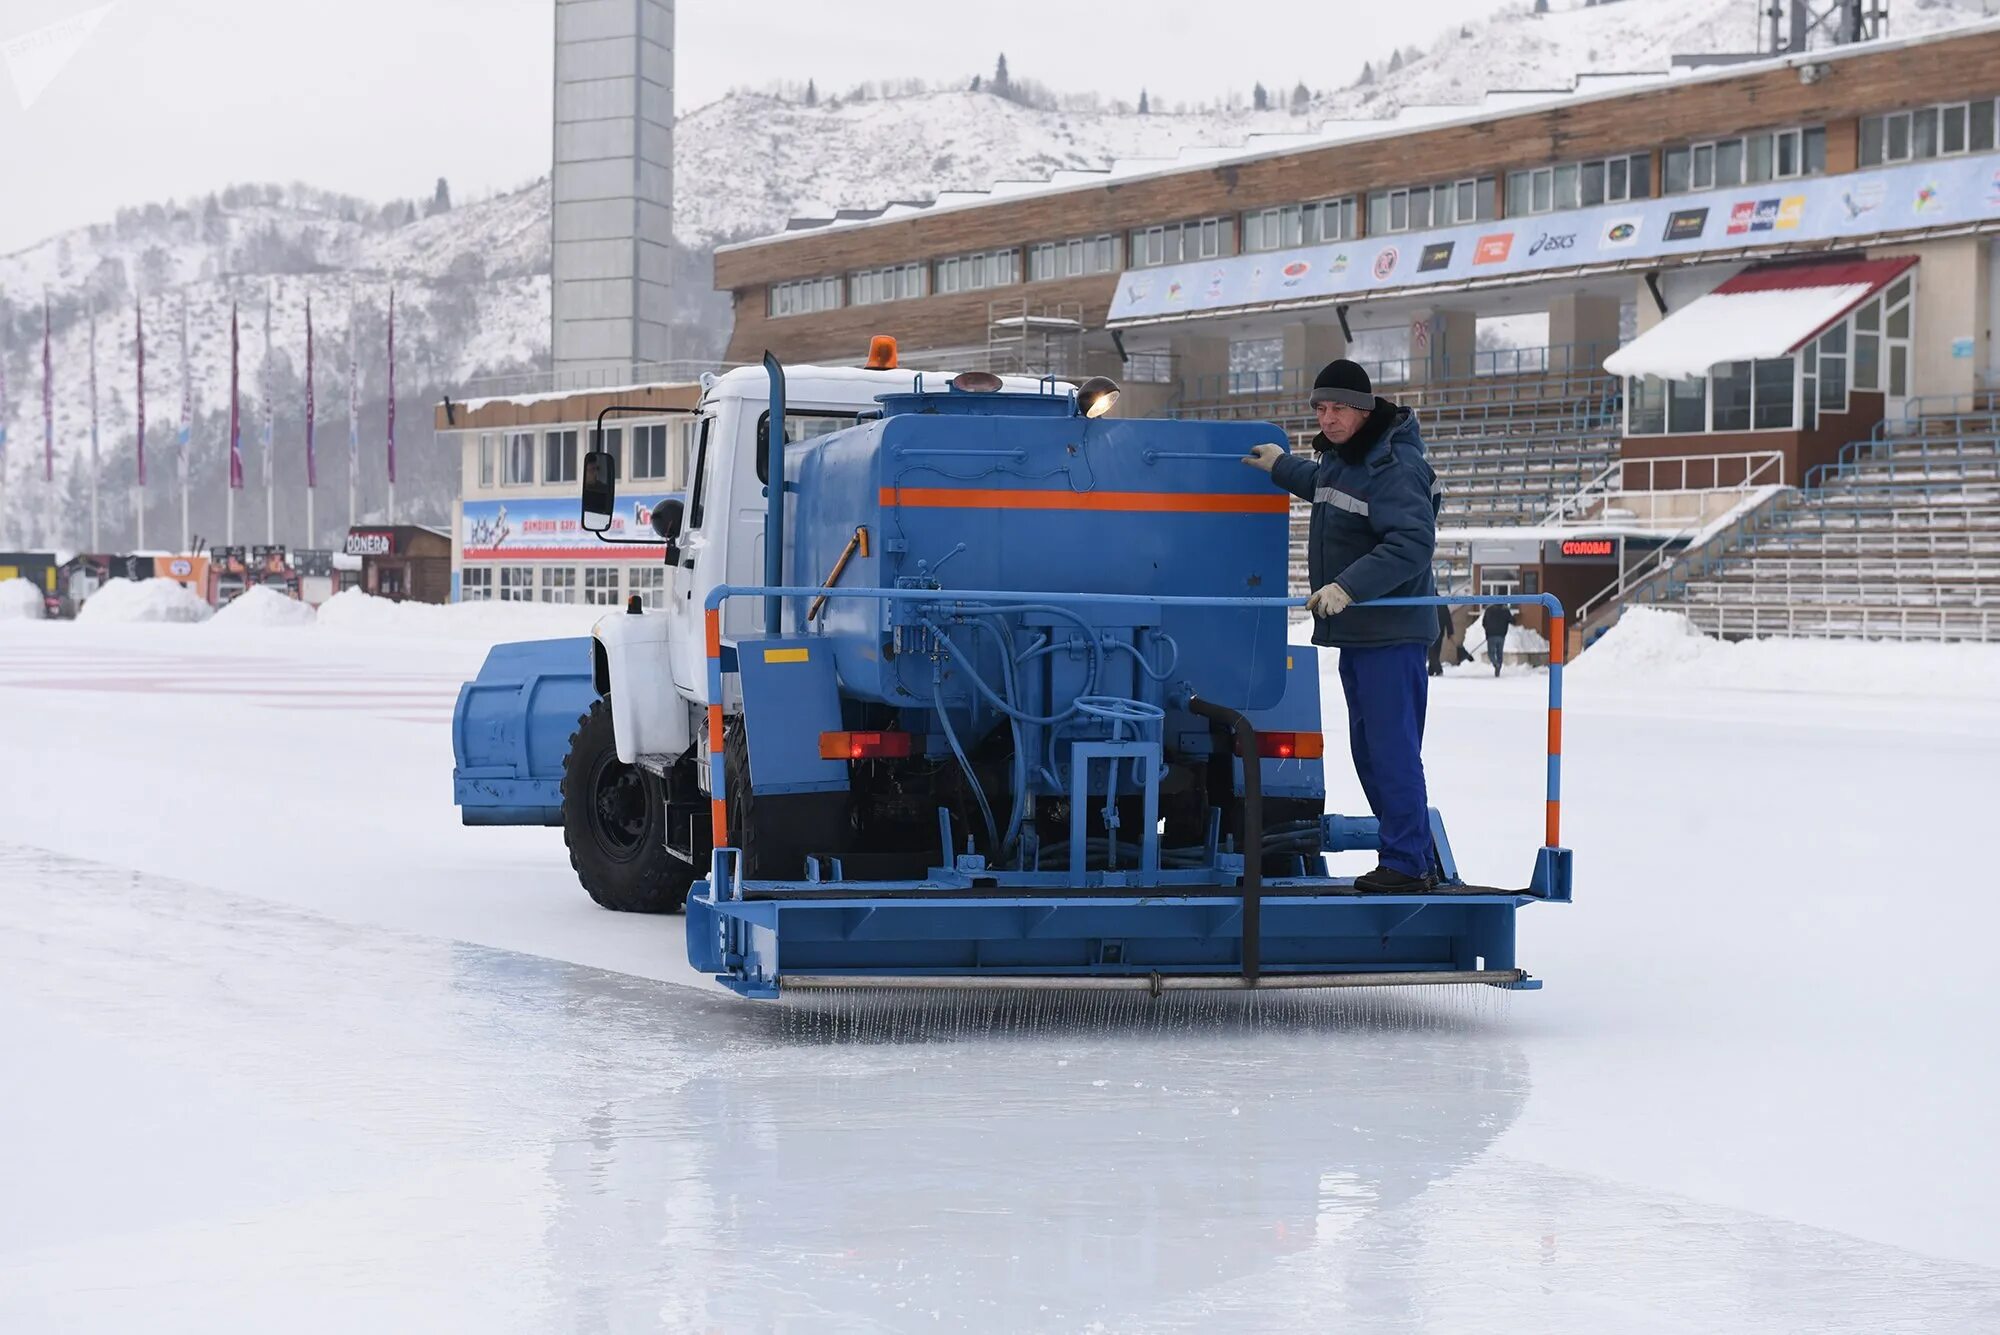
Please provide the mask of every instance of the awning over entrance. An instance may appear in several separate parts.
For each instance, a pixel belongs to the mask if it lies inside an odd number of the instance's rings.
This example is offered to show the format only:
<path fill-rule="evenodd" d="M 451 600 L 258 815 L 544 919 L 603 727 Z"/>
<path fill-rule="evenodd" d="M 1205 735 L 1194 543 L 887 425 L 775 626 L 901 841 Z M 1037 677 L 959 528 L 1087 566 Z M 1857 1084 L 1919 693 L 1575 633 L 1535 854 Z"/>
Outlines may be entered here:
<path fill-rule="evenodd" d="M 1789 356 L 1917 263 L 1913 256 L 1897 259 L 1834 261 L 1752 267 L 1668 317 L 1605 359 L 1605 370 L 1624 376 L 1651 376 L 1680 380 L 1704 376 L 1716 365 Z"/>

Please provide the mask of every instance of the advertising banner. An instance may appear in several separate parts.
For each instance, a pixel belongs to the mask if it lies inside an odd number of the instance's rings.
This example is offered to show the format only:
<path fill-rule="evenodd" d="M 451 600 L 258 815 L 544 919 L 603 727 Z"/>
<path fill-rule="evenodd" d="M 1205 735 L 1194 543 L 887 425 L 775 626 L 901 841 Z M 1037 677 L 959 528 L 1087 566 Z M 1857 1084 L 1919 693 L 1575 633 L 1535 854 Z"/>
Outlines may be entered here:
<path fill-rule="evenodd" d="M 1112 323 L 1295 301 L 1368 297 L 1402 288 L 1784 243 L 1820 241 L 2000 220 L 2000 153 L 1928 161 L 1838 176 L 1809 178 L 1466 225 L 1444 230 L 1313 246 L 1123 272 L 1108 315 Z"/>
<path fill-rule="evenodd" d="M 460 553 L 464 561 L 494 561 L 551 559 L 660 562 L 665 552 L 661 545 L 608 545 L 580 526 L 580 505 L 574 497 L 523 498 L 518 499 L 464 502 Z M 683 492 L 621 496 L 606 537 L 618 540 L 652 536 L 651 521 L 653 507 L 668 498 L 685 500 Z"/>

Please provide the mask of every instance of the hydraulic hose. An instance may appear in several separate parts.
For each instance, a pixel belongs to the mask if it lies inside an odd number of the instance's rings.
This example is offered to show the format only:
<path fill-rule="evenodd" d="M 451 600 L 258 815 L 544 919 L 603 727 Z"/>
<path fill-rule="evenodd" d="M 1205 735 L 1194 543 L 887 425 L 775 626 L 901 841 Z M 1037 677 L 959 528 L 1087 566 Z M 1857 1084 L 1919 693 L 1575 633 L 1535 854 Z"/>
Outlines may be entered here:
<path fill-rule="evenodd" d="M 1234 736 L 1236 754 L 1243 767 L 1243 818 L 1240 843 L 1244 854 L 1242 885 L 1242 974 L 1246 986 L 1255 986 L 1260 972 L 1262 861 L 1264 839 L 1259 744 L 1255 728 L 1242 713 L 1191 695 L 1186 705 L 1191 713 L 1227 727 Z"/>
<path fill-rule="evenodd" d="M 933 697 L 940 724 L 950 748 L 957 759 L 975 799 L 987 833 L 989 847 L 997 858 L 999 854 L 999 842 L 991 809 L 978 777 L 952 726 L 942 696 L 942 678 L 934 678 Z"/>

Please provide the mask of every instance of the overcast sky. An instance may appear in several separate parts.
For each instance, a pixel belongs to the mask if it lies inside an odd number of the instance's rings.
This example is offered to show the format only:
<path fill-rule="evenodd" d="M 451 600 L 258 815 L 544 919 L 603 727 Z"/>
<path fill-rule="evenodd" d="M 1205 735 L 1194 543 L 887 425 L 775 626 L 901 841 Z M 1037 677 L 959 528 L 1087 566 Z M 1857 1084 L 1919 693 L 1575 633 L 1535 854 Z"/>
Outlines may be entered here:
<path fill-rule="evenodd" d="M 301 181 L 374 199 L 427 194 L 441 174 L 461 199 L 519 186 L 549 169 L 552 0 L 116 0 L 0 0 L 0 255 L 20 249 L 60 230 L 109 219 L 117 207 L 200 194 L 237 181 Z M 1156 103 L 1212 98 L 1253 84 L 1333 86 L 1351 80 L 1363 61 L 1519 0 L 1404 0 L 1391 6 L 1351 0 L 1274 0 L 1231 5 L 1160 0 L 1017 0 L 999 7 L 880 0 L 867 6 L 811 0 L 684 0 L 677 8 L 677 102 L 683 114 L 735 87 L 814 78 L 826 91 L 880 78 L 954 79 L 989 70 L 1002 49 L 1013 73 L 1057 88 L 1133 98 L 1144 85 Z"/>

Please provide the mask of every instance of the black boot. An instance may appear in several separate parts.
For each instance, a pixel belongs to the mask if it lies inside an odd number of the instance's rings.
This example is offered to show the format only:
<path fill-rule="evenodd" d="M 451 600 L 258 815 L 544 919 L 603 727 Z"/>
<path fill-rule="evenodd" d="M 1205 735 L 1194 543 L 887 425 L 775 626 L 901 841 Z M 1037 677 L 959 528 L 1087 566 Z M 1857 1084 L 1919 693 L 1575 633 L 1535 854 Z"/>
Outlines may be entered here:
<path fill-rule="evenodd" d="M 1431 876 L 1413 877 L 1389 867 L 1378 865 L 1375 869 L 1357 878 L 1354 883 L 1358 890 L 1373 893 L 1421 893 L 1435 888 L 1436 880 Z"/>

